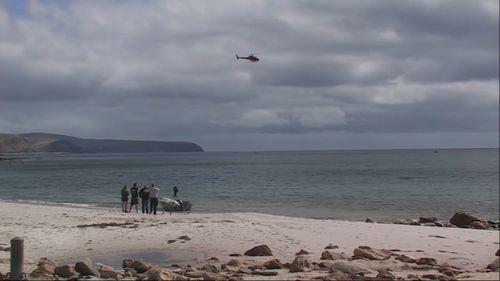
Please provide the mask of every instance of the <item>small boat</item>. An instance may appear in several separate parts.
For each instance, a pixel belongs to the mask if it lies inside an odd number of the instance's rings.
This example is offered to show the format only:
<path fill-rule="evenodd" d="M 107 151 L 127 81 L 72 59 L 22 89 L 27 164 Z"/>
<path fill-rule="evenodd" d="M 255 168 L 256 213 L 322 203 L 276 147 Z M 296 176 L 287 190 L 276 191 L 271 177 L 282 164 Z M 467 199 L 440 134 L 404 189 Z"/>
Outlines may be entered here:
<path fill-rule="evenodd" d="M 163 197 L 159 199 L 159 202 L 165 212 L 175 212 L 190 211 L 192 207 L 192 204 L 188 201 L 184 201 L 176 199 L 166 198 L 168 197 Z"/>

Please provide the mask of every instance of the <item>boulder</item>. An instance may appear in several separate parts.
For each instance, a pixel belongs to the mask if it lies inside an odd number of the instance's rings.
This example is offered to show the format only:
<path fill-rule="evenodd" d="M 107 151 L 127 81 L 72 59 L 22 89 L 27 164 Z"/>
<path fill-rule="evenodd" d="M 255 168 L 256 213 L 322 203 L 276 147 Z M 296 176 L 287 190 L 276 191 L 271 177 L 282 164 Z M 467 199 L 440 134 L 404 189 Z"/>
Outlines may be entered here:
<path fill-rule="evenodd" d="M 500 249 L 498 249 L 495 254 L 495 256 L 500 256 Z"/>
<path fill-rule="evenodd" d="M 310 271 L 311 269 L 310 270 L 311 265 L 309 261 L 306 256 L 300 255 L 298 256 L 296 256 L 296 257 L 290 266 L 289 271 L 289 272 L 293 273 L 294 272 L 301 272 Z"/>
<path fill-rule="evenodd" d="M 267 269 L 279 269 L 283 268 L 283 266 L 279 259 L 274 259 L 264 262 L 263 266 Z"/>
<path fill-rule="evenodd" d="M 387 270 L 380 268 L 382 269 L 377 269 L 378 275 L 377 273 L 376 280 L 396 280 L 396 278 L 394 274 Z"/>
<path fill-rule="evenodd" d="M 375 221 L 371 218 L 368 217 L 365 221 L 367 223 L 374 223 Z"/>
<path fill-rule="evenodd" d="M 485 223 L 481 221 L 474 221 L 470 223 L 470 226 L 475 229 L 489 229 L 488 225 Z"/>
<path fill-rule="evenodd" d="M 42 257 L 42 259 L 41 257 L 37 265 L 37 266 L 46 265 L 50 266 L 50 267 L 54 268 L 58 265 L 55 262 L 50 259 L 46 257 Z"/>
<path fill-rule="evenodd" d="M 342 259 L 347 260 L 348 258 L 348 257 L 342 254 L 331 251 L 323 251 L 321 254 L 321 260 L 333 260 Z"/>
<path fill-rule="evenodd" d="M 354 249 L 354 252 L 353 259 L 360 258 L 366 258 L 372 260 L 385 260 L 390 258 L 392 254 L 390 251 L 383 249 L 377 249 L 366 246 L 359 246 L 358 248 Z"/>
<path fill-rule="evenodd" d="M 229 261 L 226 264 L 226 265 L 231 266 L 241 266 L 242 264 L 242 262 L 241 261 L 236 259 L 233 259 Z"/>
<path fill-rule="evenodd" d="M 481 222 L 482 220 L 475 216 L 471 214 L 463 212 L 456 212 L 449 221 L 452 224 L 459 227 L 466 228 L 470 226 L 473 222 L 477 221 Z"/>
<path fill-rule="evenodd" d="M 213 273 L 218 273 L 219 271 L 219 270 L 215 265 L 211 264 L 206 264 L 202 266 L 201 270 L 202 270 Z"/>
<path fill-rule="evenodd" d="M 141 279 L 150 280 L 162 281 L 171 280 L 175 280 L 176 275 L 172 272 L 165 269 L 156 268 L 152 268 L 139 275 L 139 277 L 144 277 Z"/>
<path fill-rule="evenodd" d="M 310 253 L 308 251 L 301 249 L 299 252 L 295 253 L 296 256 L 301 255 L 307 255 Z"/>
<path fill-rule="evenodd" d="M 90 258 L 86 257 L 85 258 L 75 264 L 75 270 L 79 273 L 84 276 L 93 276 L 100 277 L 100 274 L 95 264 Z"/>
<path fill-rule="evenodd" d="M 420 217 L 418 221 L 418 222 L 423 224 L 424 223 L 435 223 L 439 220 L 437 218 L 432 216 L 433 217 Z"/>
<path fill-rule="evenodd" d="M 329 249 L 337 249 L 340 247 L 337 245 L 332 245 L 331 243 L 324 248 L 324 249 L 328 250 Z"/>
<path fill-rule="evenodd" d="M 133 265 L 134 259 L 130 258 L 126 258 L 122 261 L 122 265 L 123 269 L 129 268 L 133 268 L 132 263 Z"/>
<path fill-rule="evenodd" d="M 274 271 L 258 270 L 256 270 L 252 272 L 252 274 L 264 276 L 274 276 L 278 275 L 278 272 Z"/>
<path fill-rule="evenodd" d="M 245 252 L 244 255 L 251 256 L 272 256 L 272 252 L 270 248 L 266 245 L 258 245 L 260 246 L 256 246 Z"/>
<path fill-rule="evenodd" d="M 337 260 L 333 262 L 328 265 L 333 273 L 336 269 L 343 272 L 351 276 L 358 275 L 363 275 L 371 272 L 367 269 L 358 265 L 353 262 L 351 262 L 343 260 Z"/>
<path fill-rule="evenodd" d="M 28 275 L 30 276 L 28 277 L 53 279 L 54 271 L 54 267 L 48 264 L 43 264 L 39 266 Z"/>
<path fill-rule="evenodd" d="M 60 277 L 66 278 L 70 278 L 76 275 L 76 272 L 74 267 L 75 266 L 67 264 L 69 265 L 58 266 L 54 268 L 54 274 Z"/>
<path fill-rule="evenodd" d="M 189 271 L 184 273 L 185 276 L 191 278 L 203 278 L 204 272 L 202 271 Z"/>
<path fill-rule="evenodd" d="M 350 275 L 342 271 L 338 270 L 334 270 L 334 271 L 330 273 L 330 277 L 334 279 L 332 280 L 345 281 L 350 281 L 354 280 L 350 277 Z"/>
<path fill-rule="evenodd" d="M 401 261 L 401 262 L 412 263 L 416 263 L 417 260 L 415 258 L 408 256 L 407 256 L 403 254 L 404 255 L 399 255 L 394 259 Z"/>
<path fill-rule="evenodd" d="M 496 258 L 493 262 L 488 265 L 487 268 L 488 269 L 494 272 L 499 272 L 500 264 L 500 258 Z"/>
<path fill-rule="evenodd" d="M 143 273 L 149 270 L 154 267 L 152 265 L 141 260 L 134 260 L 131 267 L 135 269 L 139 274 Z"/>
<path fill-rule="evenodd" d="M 101 279 L 102 278 L 107 278 L 118 279 L 118 277 L 121 277 L 125 274 L 121 271 L 117 270 L 110 266 L 101 264 L 97 264 Z"/>
<path fill-rule="evenodd" d="M 421 265 L 428 265 L 433 266 L 437 265 L 437 261 L 433 258 L 424 257 L 420 258 L 416 261 L 416 264 Z"/>

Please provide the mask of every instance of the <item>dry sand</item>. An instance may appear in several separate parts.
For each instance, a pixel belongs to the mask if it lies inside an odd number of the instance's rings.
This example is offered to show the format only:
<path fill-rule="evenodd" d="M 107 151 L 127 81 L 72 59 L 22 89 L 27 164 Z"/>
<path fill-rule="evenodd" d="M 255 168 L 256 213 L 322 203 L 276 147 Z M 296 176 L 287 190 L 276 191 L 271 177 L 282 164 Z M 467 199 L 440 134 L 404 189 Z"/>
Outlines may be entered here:
<path fill-rule="evenodd" d="M 275 257 L 283 262 L 292 262 L 297 252 L 302 249 L 308 251 L 310 260 L 318 262 L 322 252 L 328 244 L 339 245 L 335 252 L 343 252 L 351 256 L 355 248 L 362 245 L 384 249 L 396 249 L 407 255 L 415 257 L 434 257 L 439 264 L 447 263 L 471 272 L 460 277 L 463 278 L 498 279 L 498 273 L 475 273 L 476 270 L 483 269 L 495 259 L 494 255 L 499 246 L 499 231 L 400 225 L 298 218 L 252 213 L 175 214 L 160 213 L 156 216 L 132 213 L 122 213 L 116 209 L 89 209 L 55 206 L 46 206 L 0 202 L 0 248 L 9 246 L 10 239 L 17 236 L 25 238 L 26 258 L 25 272 L 34 269 L 39 258 L 46 257 L 61 262 L 82 257 L 118 253 L 125 251 L 170 250 L 185 250 L 200 253 L 198 259 L 192 261 L 192 265 L 201 264 L 211 257 L 217 257 L 222 263 L 232 259 L 228 254 L 237 253 L 242 254 L 247 250 L 257 245 L 266 244 L 273 250 L 273 257 L 254 257 L 242 256 L 237 258 L 247 263 L 261 263 Z M 401 268 L 402 263 L 392 259 L 376 263 L 366 263 L 372 267 L 386 267 L 397 270 L 399 277 L 409 273 Z M 0 272 L 5 273 L 9 270 L 9 251 L 0 251 Z M 276 277 L 265 277 L 270 279 L 297 278 L 308 278 L 307 274 L 287 273 L 283 271 Z M 100 223 L 116 223 L 125 225 L 101 227 L 93 227 L 88 225 Z M 190 240 L 177 239 L 184 235 L 188 236 Z"/>

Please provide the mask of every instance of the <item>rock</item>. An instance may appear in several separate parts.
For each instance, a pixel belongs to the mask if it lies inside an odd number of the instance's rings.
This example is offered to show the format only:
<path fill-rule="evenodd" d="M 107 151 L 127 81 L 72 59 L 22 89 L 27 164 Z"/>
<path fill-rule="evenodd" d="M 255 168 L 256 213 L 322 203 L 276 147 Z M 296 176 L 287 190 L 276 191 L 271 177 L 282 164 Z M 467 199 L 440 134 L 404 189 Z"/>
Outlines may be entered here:
<path fill-rule="evenodd" d="M 82 275 L 85 276 L 87 275 L 92 276 L 100 277 L 100 274 L 95 264 L 90 258 L 86 257 L 80 261 L 75 264 L 75 270 Z"/>
<path fill-rule="evenodd" d="M 204 272 L 202 271 L 192 271 L 188 272 L 185 272 L 184 276 L 191 278 L 203 278 L 203 276 Z"/>
<path fill-rule="evenodd" d="M 249 268 L 247 269 L 254 270 L 263 270 L 266 268 L 262 265 L 252 265 L 247 267 Z"/>
<path fill-rule="evenodd" d="M 339 247 L 340 246 L 330 244 L 328 245 L 323 249 L 328 249 L 326 250 L 331 249 L 338 249 Z"/>
<path fill-rule="evenodd" d="M 70 278 L 76 275 L 76 272 L 74 267 L 75 266 L 67 264 L 69 265 L 58 266 L 54 268 L 54 274 L 60 277 L 66 278 Z"/>
<path fill-rule="evenodd" d="M 212 273 L 208 272 L 203 272 L 202 278 L 204 279 L 202 280 L 216 280 L 214 281 L 222 280 L 226 280 L 227 278 L 227 276 L 219 274 Z"/>
<path fill-rule="evenodd" d="M 350 275 L 340 270 L 336 270 L 332 272 L 331 271 L 330 276 L 334 279 L 332 280 L 345 281 L 349 281 L 353 280 L 350 276 Z"/>
<path fill-rule="evenodd" d="M 131 268 L 126 268 L 124 269 L 125 271 L 124 276 L 131 277 L 136 277 L 138 276 L 138 272 L 135 269 Z"/>
<path fill-rule="evenodd" d="M 130 268 L 134 267 L 132 265 L 134 261 L 134 259 L 130 258 L 126 258 L 122 261 L 122 265 L 123 269 Z"/>
<path fill-rule="evenodd" d="M 433 258 L 423 257 L 424 258 L 419 258 L 416 262 L 416 264 L 421 265 L 429 265 L 433 266 L 437 265 L 437 261 Z"/>
<path fill-rule="evenodd" d="M 456 212 L 449 221 L 452 224 L 459 227 L 465 228 L 470 226 L 474 221 L 478 221 L 481 222 L 482 220 L 477 217 L 465 212 Z"/>
<path fill-rule="evenodd" d="M 216 257 L 210 257 L 208 260 L 208 261 L 213 262 L 219 262 L 220 260 Z"/>
<path fill-rule="evenodd" d="M 306 256 L 298 255 L 300 256 L 296 256 L 296 257 L 290 266 L 289 271 L 289 272 L 293 273 L 294 272 L 301 272 L 310 271 L 311 264 L 310 263 Z"/>
<path fill-rule="evenodd" d="M 29 277 L 44 278 L 50 278 L 51 280 L 54 274 L 54 267 L 48 264 L 43 264 L 39 266 L 29 274 Z"/>
<path fill-rule="evenodd" d="M 337 260 L 329 264 L 332 271 L 339 270 L 351 276 L 358 275 L 363 275 L 369 273 L 370 273 L 370 271 L 352 262 L 347 261 L 343 260 Z"/>
<path fill-rule="evenodd" d="M 495 256 L 500 256 L 500 249 L 498 249 L 495 254 Z"/>
<path fill-rule="evenodd" d="M 297 256 L 300 255 L 308 255 L 309 253 L 309 252 L 302 249 L 298 252 L 294 254 Z"/>
<path fill-rule="evenodd" d="M 486 268 L 489 269 L 494 272 L 499 272 L 500 264 L 500 258 L 496 258 L 493 262 L 489 264 Z"/>
<path fill-rule="evenodd" d="M 256 270 L 252 272 L 252 274 L 264 276 L 274 276 L 278 275 L 278 272 L 274 271 L 257 270 Z"/>
<path fill-rule="evenodd" d="M 342 254 L 330 251 L 323 251 L 321 254 L 321 260 L 333 260 L 342 259 L 347 260 L 348 258 L 348 257 Z"/>
<path fill-rule="evenodd" d="M 412 225 L 420 225 L 419 221 L 415 219 L 411 219 L 407 221 L 407 224 Z"/>
<path fill-rule="evenodd" d="M 359 246 L 358 248 L 354 249 L 354 252 L 353 259 L 360 258 L 366 258 L 372 260 L 385 260 L 390 258 L 392 254 L 390 251 L 383 249 L 377 249 L 366 246 Z"/>
<path fill-rule="evenodd" d="M 186 235 L 184 235 L 179 237 L 176 239 L 180 239 L 185 241 L 189 241 L 192 239 Z"/>
<path fill-rule="evenodd" d="M 134 260 L 132 264 L 132 268 L 133 268 L 140 274 L 145 272 L 148 271 L 154 267 L 152 265 L 141 260 Z"/>
<path fill-rule="evenodd" d="M 172 272 L 165 269 L 156 268 L 152 268 L 139 275 L 145 277 L 146 280 L 153 280 L 162 281 L 171 280 L 175 280 L 176 275 Z"/>
<path fill-rule="evenodd" d="M 484 222 L 480 221 L 474 221 L 470 223 L 470 226 L 475 229 L 489 229 L 489 228 Z"/>
<path fill-rule="evenodd" d="M 376 280 L 396 280 L 396 277 L 389 271 L 385 269 L 377 269 L 378 275 L 377 273 Z"/>
<path fill-rule="evenodd" d="M 365 221 L 367 223 L 373 223 L 376 222 L 372 219 L 368 217 Z"/>
<path fill-rule="evenodd" d="M 437 218 L 432 216 L 433 217 L 420 217 L 418 221 L 420 223 L 434 223 L 438 221 L 438 219 Z"/>
<path fill-rule="evenodd" d="M 231 253 L 233 254 L 229 254 L 229 256 L 234 257 L 243 256 L 241 254 L 237 253 Z"/>
<path fill-rule="evenodd" d="M 403 255 L 398 255 L 395 259 L 403 262 L 410 263 L 415 263 L 418 261 L 414 258 L 409 256 Z"/>
<path fill-rule="evenodd" d="M 213 273 L 218 273 L 219 271 L 219 270 L 215 265 L 211 264 L 204 264 L 206 265 L 202 266 L 201 270 L 202 270 Z"/>
<path fill-rule="evenodd" d="M 258 245 L 260 246 L 256 246 L 249 250 L 244 253 L 244 255 L 251 256 L 272 256 L 272 252 L 270 248 L 266 245 Z"/>
<path fill-rule="evenodd" d="M 53 268 L 54 268 L 58 265 L 55 262 L 46 257 L 42 257 L 42 259 L 41 257 L 37 265 L 38 266 L 40 266 L 46 264 L 44 265 L 48 265 Z"/>
<path fill-rule="evenodd" d="M 267 269 L 279 269 L 283 268 L 283 266 L 281 262 L 277 259 L 274 259 L 264 262 L 263 266 Z"/>
<path fill-rule="evenodd" d="M 424 278 L 434 280 L 445 280 L 449 279 L 447 277 L 440 274 L 425 274 L 421 276 Z"/>
<path fill-rule="evenodd" d="M 125 274 L 118 270 L 117 270 L 110 266 L 101 264 L 98 264 L 98 268 L 100 275 L 101 278 L 109 278 L 116 279 L 120 276 L 122 276 Z"/>
<path fill-rule="evenodd" d="M 226 265 L 231 266 L 241 266 L 242 264 L 242 262 L 241 261 L 236 259 L 233 259 L 229 261 L 226 264 Z"/>

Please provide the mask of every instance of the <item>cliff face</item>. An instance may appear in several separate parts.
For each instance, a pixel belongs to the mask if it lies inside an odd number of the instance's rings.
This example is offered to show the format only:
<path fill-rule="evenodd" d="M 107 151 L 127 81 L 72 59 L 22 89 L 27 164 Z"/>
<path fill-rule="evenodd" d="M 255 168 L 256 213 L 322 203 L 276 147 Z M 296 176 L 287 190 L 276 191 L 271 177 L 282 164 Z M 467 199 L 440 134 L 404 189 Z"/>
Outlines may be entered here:
<path fill-rule="evenodd" d="M 79 153 L 126 153 L 149 152 L 203 152 L 203 150 L 199 145 L 189 142 L 148 141 L 114 140 L 83 139 L 70 136 L 40 133 L 16 134 L 0 134 L 0 153 L 18 153 L 41 152 L 56 152 Z"/>

